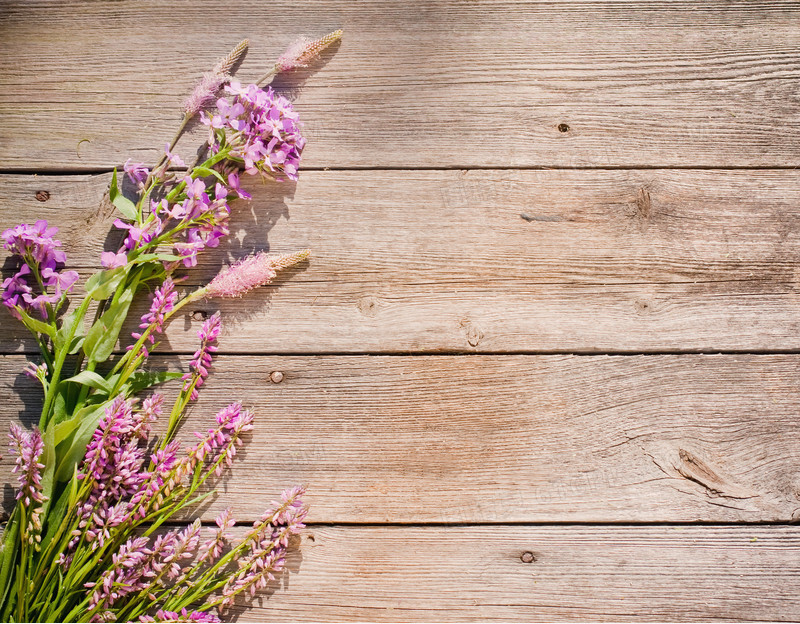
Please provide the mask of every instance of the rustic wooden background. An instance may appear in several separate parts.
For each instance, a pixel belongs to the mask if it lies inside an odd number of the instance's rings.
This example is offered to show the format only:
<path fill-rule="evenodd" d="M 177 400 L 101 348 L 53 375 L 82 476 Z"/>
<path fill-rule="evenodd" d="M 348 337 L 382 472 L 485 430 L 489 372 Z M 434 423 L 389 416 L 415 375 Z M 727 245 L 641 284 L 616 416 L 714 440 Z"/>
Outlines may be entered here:
<path fill-rule="evenodd" d="M 346 39 L 314 68 L 278 78 L 305 120 L 309 142 L 299 183 L 252 185 L 254 202 L 237 212 L 230 242 L 204 260 L 191 279 L 203 283 L 223 264 L 254 249 L 315 251 L 312 263 L 249 298 L 220 305 L 227 324 L 215 373 L 191 419 L 200 427 L 214 410 L 238 396 L 258 411 L 259 427 L 244 457 L 204 517 L 233 502 L 240 520 L 251 520 L 285 485 L 308 484 L 311 524 L 280 588 L 241 620 L 800 620 L 800 431 L 800 172 L 800 5 L 795 1 L 626 2 L 258 0 L 2 1 L 0 9 L 0 228 L 42 216 L 59 226 L 73 265 L 85 273 L 95 269 L 113 218 L 103 199 L 112 168 L 131 158 L 152 162 L 180 120 L 179 105 L 197 77 L 244 36 L 253 44 L 237 75 L 243 80 L 257 77 L 297 34 L 320 35 L 341 26 Z M 0 324 L 0 425 L 35 413 L 39 398 L 20 370 L 33 346 L 7 315 Z M 200 305 L 170 327 L 159 363 L 177 367 L 195 347 L 197 326 L 217 302 Z M 189 156 L 203 134 L 195 130 L 178 151 Z"/>

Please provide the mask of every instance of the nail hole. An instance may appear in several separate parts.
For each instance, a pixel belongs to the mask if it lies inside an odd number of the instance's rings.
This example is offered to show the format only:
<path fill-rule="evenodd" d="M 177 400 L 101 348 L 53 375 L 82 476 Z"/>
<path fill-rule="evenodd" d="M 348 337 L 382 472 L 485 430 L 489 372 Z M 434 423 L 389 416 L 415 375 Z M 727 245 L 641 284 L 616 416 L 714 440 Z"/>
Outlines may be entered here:
<path fill-rule="evenodd" d="M 35 193 L 35 197 L 38 201 L 42 202 L 46 202 L 50 197 L 50 193 L 49 192 L 44 190 L 40 190 Z"/>
<path fill-rule="evenodd" d="M 270 375 L 270 379 L 272 382 L 277 384 L 282 382 L 284 378 L 284 374 L 280 371 L 273 371 Z"/>
<path fill-rule="evenodd" d="M 198 321 L 205 321 L 208 317 L 208 313 L 205 311 L 200 310 L 192 312 L 191 317 L 193 320 Z"/>
<path fill-rule="evenodd" d="M 565 123 L 560 123 L 557 127 L 558 131 L 562 133 L 567 133 L 570 129 L 569 125 Z"/>
<path fill-rule="evenodd" d="M 533 552 L 528 551 L 524 551 L 526 552 L 523 552 L 520 558 L 522 562 L 527 563 L 531 563 L 537 560 L 535 556 Z"/>

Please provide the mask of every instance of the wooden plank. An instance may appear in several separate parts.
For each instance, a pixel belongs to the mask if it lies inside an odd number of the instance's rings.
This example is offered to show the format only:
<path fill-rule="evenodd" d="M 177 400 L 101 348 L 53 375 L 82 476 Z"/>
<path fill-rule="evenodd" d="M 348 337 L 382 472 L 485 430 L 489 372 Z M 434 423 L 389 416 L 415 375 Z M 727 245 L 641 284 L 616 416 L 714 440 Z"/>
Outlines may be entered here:
<path fill-rule="evenodd" d="M 150 0 L 135 3 L 19 0 L 1 6 L 3 54 L 0 60 L 1 167 L 34 170 L 92 169 L 121 163 L 129 157 L 153 161 L 180 121 L 179 107 L 199 75 L 244 36 L 252 38 L 251 51 L 238 74 L 244 81 L 259 77 L 298 32 L 320 34 L 342 26 L 346 34 L 340 48 L 321 66 L 280 79 L 278 87 L 294 97 L 311 137 L 304 163 L 310 167 L 574 166 L 797 166 L 800 162 L 800 116 L 795 101 L 800 53 L 799 6 L 792 0 L 747 2 L 529 2 L 438 0 L 425 3 L 335 0 L 255 2 L 195 3 L 190 10 L 181 0 Z"/>
<path fill-rule="evenodd" d="M 288 570 L 273 594 L 242 615 L 241 621 L 545 621 L 795 621 L 800 619 L 797 593 L 800 588 L 800 530 L 796 527 L 736 527 L 702 526 L 674 527 L 493 526 L 489 527 L 309 527 L 299 549 L 288 557 Z"/>
<path fill-rule="evenodd" d="M 192 430 L 206 430 L 217 411 L 237 398 L 257 412 L 257 430 L 219 497 L 205 511 L 206 519 L 233 503 L 240 518 L 253 520 L 285 486 L 307 484 L 313 522 L 595 522 L 788 521 L 797 520 L 800 448 L 796 422 L 800 404 L 800 355 L 702 356 L 471 356 L 435 356 L 221 357 L 185 428 L 188 439 Z M 22 411 L 26 419 L 38 419 L 39 392 L 21 371 L 25 361 L 18 355 L 0 359 L 0 378 L 4 385 L 0 414 L 0 432 Z M 2 480 L 10 481 L 11 456 L 2 459 Z M 177 357 L 159 358 L 153 366 L 178 365 Z M 270 381 L 272 371 L 282 371 L 283 382 Z"/>
<path fill-rule="evenodd" d="M 458 351 L 465 352 L 616 352 L 719 350 L 780 350 L 800 348 L 798 281 L 800 176 L 796 171 L 441 171 L 307 172 L 298 184 L 251 185 L 256 199 L 234 211 L 231 238 L 206 256 L 189 281 L 204 284 L 225 263 L 258 248 L 280 252 L 311 246 L 314 255 L 310 264 L 279 279 L 277 284 L 240 300 L 202 302 L 169 328 L 167 349 L 193 352 L 198 321 L 191 321 L 191 312 L 222 310 L 228 326 L 221 348 L 228 351 L 273 353 Z M 114 217 L 108 206 L 99 209 L 109 176 L 10 176 L 0 176 L 0 228 L 42 217 L 59 226 L 72 265 L 84 271 L 96 270 L 101 250 L 119 243 L 109 232 Z M 0 326 L 0 352 L 33 349 L 24 332 L 7 317 Z M 48 190 L 51 198 L 43 203 L 34 198 L 37 191 Z"/>

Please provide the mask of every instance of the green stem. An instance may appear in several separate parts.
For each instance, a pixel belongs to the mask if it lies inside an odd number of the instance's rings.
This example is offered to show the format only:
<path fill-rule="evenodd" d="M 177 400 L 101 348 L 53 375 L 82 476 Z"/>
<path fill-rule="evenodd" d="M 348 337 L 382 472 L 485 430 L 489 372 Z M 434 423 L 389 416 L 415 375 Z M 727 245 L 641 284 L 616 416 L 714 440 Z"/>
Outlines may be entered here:
<path fill-rule="evenodd" d="M 72 341 L 80 321 L 76 321 L 73 325 L 64 345 L 56 354 L 56 359 L 54 365 L 50 382 L 45 397 L 39 424 L 40 429 L 44 430 L 49 423 L 49 415 L 59 385 L 61 372 Z M 83 300 L 79 308 L 78 319 L 82 319 L 89 307 L 91 300 L 88 296 Z"/>

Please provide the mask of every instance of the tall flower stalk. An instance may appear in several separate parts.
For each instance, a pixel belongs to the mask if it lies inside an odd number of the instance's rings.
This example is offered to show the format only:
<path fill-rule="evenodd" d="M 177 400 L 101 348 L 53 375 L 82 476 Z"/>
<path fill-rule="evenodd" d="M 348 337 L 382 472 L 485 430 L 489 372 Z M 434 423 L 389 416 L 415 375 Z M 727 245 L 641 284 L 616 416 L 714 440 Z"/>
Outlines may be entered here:
<path fill-rule="evenodd" d="M 44 221 L 16 226 L 1 233 L 15 269 L 0 287 L 0 301 L 36 338 L 42 362 L 28 364 L 24 372 L 40 382 L 44 396 L 38 423 L 31 431 L 12 423 L 9 440 L 16 459 L 17 503 L 4 530 L 0 563 L 0 618 L 4 621 L 214 621 L 241 596 L 251 596 L 281 572 L 290 537 L 302 529 L 306 511 L 302 503 L 303 488 L 289 488 L 239 542 L 229 532 L 235 522 L 229 509 L 220 516 L 210 536 L 197 520 L 183 529 L 165 530 L 166 523 L 213 493 L 209 486 L 233 465 L 238 450 L 254 427 L 255 415 L 238 402 L 225 407 L 191 445 L 183 445 L 175 438 L 190 403 L 197 399 L 211 370 L 223 324 L 218 313 L 205 320 L 199 334 L 199 345 L 185 372 L 151 371 L 145 366 L 166 326 L 187 304 L 204 297 L 236 297 L 270 282 L 280 271 L 308 259 L 309 250 L 283 255 L 257 254 L 226 268 L 204 288 L 180 289 L 180 272 L 197 265 L 199 255 L 228 235 L 232 203 L 252 198 L 240 185 L 240 173 L 276 180 L 295 179 L 305 143 L 301 123 L 290 102 L 270 89 L 231 81 L 231 71 L 248 47 L 245 39 L 201 79 L 185 103 L 183 123 L 154 167 L 128 160 L 122 170 L 138 192 L 133 200 L 124 195 L 115 169 L 108 194 L 120 214 L 114 225 L 124 236 L 119 248 L 102 252 L 99 270 L 85 281 L 83 297 L 76 296 L 77 272 L 65 269 L 68 259 L 55 229 Z M 209 129 L 208 156 L 181 172 L 186 163 L 173 151 L 184 126 L 197 115 Z M 275 65 L 271 74 L 307 64 L 326 44 L 323 39 L 288 51 Z M 145 290 L 152 292 L 151 304 L 127 343 L 122 330 L 134 299 Z M 182 382 L 171 410 L 154 387 L 171 379 Z M 152 433 L 157 420 L 166 420 L 159 438 Z"/>

